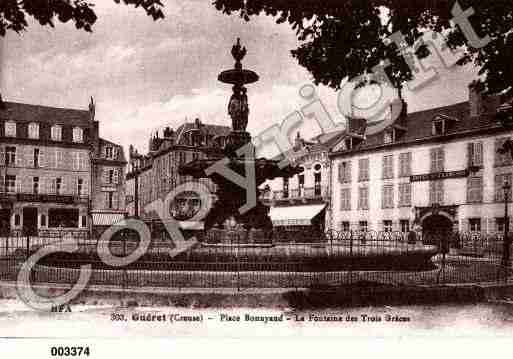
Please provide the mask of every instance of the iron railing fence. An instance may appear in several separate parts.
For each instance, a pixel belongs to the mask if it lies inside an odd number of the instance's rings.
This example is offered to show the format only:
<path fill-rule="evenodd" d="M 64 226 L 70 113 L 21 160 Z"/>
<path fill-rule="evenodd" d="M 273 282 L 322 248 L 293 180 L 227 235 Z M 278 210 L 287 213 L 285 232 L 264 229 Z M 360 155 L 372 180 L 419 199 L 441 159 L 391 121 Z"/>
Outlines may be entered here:
<path fill-rule="evenodd" d="M 33 269 L 32 279 L 37 282 L 62 283 L 74 283 L 78 278 L 80 267 L 85 264 L 91 264 L 93 269 L 90 284 L 129 286 L 188 287 L 326 287 L 368 282 L 395 285 L 420 285 L 506 281 L 511 273 L 509 266 L 504 266 L 502 253 L 504 246 L 502 235 L 471 232 L 451 234 L 431 232 L 429 236 L 414 236 L 403 232 L 351 231 L 339 231 L 331 230 L 320 236 L 299 238 L 294 242 L 278 242 L 262 244 L 218 243 L 214 244 L 197 243 L 189 250 L 171 258 L 173 247 L 170 241 L 152 241 L 147 252 L 137 261 L 125 267 L 111 268 L 98 258 L 98 241 L 87 236 L 77 238 L 78 250 L 74 253 L 56 253 L 45 258 Z M 53 235 L 42 237 L 16 236 L 0 237 L 0 280 L 15 280 L 22 263 L 39 248 L 50 245 L 63 249 L 69 247 L 69 234 Z M 110 242 L 110 250 L 114 256 L 127 256 L 137 248 L 138 241 L 130 237 Z"/>

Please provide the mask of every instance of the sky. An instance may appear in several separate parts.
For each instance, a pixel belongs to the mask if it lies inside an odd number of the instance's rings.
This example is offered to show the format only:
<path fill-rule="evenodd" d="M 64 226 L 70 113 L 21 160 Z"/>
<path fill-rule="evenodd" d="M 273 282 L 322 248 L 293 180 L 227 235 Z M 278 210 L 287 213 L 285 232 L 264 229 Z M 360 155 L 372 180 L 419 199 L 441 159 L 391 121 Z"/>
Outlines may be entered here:
<path fill-rule="evenodd" d="M 92 33 L 76 30 L 72 24 L 56 24 L 55 28 L 43 27 L 31 21 L 27 31 L 21 34 L 8 33 L 0 45 L 0 89 L 3 100 L 59 107 L 87 109 L 90 97 L 94 97 L 96 104 L 96 119 L 100 121 L 100 135 L 127 148 L 131 143 L 142 152 L 146 152 L 150 134 L 166 126 L 177 127 L 187 119 L 199 118 L 206 123 L 231 125 L 226 109 L 231 91 L 230 86 L 217 81 L 218 72 L 233 67 L 234 62 L 229 51 L 238 36 L 248 51 L 242 65 L 259 73 L 260 81 L 247 87 L 250 109 L 248 130 L 254 136 L 273 124 L 279 124 L 288 115 L 307 104 L 298 94 L 300 87 L 313 82 L 311 75 L 292 58 L 290 51 L 299 45 L 294 32 L 287 24 L 276 24 L 272 17 L 258 16 L 247 22 L 234 15 L 229 16 L 217 11 L 209 0 L 165 0 L 165 19 L 155 22 L 140 9 L 117 4 L 108 0 L 98 0 L 95 7 L 98 18 Z M 447 69 L 437 60 L 427 62 L 436 68 L 439 76 L 421 90 L 405 93 L 409 112 L 468 100 L 467 86 L 477 73 L 470 66 Z M 319 85 L 316 93 L 335 121 L 345 124 L 345 119 L 337 109 L 337 93 L 332 89 Z M 315 125 L 305 123 L 301 133 L 307 139 L 320 131 Z"/>

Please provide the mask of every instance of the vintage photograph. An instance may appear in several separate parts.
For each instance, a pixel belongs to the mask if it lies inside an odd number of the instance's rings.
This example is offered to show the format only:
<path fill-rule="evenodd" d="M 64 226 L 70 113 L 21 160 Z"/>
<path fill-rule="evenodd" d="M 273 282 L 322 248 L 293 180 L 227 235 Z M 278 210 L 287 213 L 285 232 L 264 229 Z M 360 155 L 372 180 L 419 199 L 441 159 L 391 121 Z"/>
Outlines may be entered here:
<path fill-rule="evenodd" d="M 513 332 L 512 207 L 513 141 L 513 2 L 501 0 L 0 0 L 0 336 L 5 340 L 20 338 L 305 338 L 492 337 L 510 337 Z M 59 344 L 45 348 L 47 357 L 93 357 L 94 346 Z"/>

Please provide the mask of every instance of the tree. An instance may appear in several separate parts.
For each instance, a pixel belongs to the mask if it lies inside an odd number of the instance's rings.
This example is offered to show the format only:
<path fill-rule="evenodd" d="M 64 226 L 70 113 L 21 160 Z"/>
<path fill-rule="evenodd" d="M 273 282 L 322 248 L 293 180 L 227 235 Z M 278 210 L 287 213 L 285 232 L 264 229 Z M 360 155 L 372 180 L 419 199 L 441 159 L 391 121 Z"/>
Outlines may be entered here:
<path fill-rule="evenodd" d="M 53 27 L 56 20 L 65 23 L 69 21 L 73 21 L 77 29 L 81 29 L 90 32 L 97 19 L 92 1 L 80 0 L 0 0 L 0 36 L 5 36 L 8 29 L 19 33 L 25 30 L 28 26 L 27 17 L 32 17 L 36 20 L 43 26 L 49 26 Z M 124 4 L 142 8 L 145 12 L 155 20 L 165 17 L 162 11 L 163 5 L 159 0 L 123 0 Z M 122 0 L 112 0 L 119 4 Z"/>
<path fill-rule="evenodd" d="M 474 13 L 466 15 L 479 38 L 490 37 L 490 41 L 483 48 L 472 47 L 460 27 L 451 25 L 452 12 L 456 0 L 282 0 L 214 0 L 214 7 L 226 14 L 237 13 L 248 22 L 252 16 L 263 14 L 275 17 L 277 23 L 288 22 L 295 31 L 301 44 L 298 48 L 291 51 L 294 58 L 313 75 L 314 81 L 338 89 L 344 77 L 351 79 L 366 72 L 370 72 L 386 58 L 391 63 L 384 69 L 395 87 L 399 88 L 407 81 L 412 79 L 412 72 L 405 58 L 399 52 L 396 43 L 389 44 L 384 40 L 398 31 L 402 33 L 407 44 L 411 46 L 429 30 L 443 34 L 450 49 L 460 49 L 463 54 L 457 65 L 463 65 L 471 62 L 480 68 L 480 76 L 474 83 L 478 90 L 493 93 L 504 91 L 509 95 L 513 94 L 513 2 L 509 0 L 457 0 L 463 11 L 472 6 Z M 420 60 L 431 53 L 425 44 L 417 48 L 415 53 Z"/>

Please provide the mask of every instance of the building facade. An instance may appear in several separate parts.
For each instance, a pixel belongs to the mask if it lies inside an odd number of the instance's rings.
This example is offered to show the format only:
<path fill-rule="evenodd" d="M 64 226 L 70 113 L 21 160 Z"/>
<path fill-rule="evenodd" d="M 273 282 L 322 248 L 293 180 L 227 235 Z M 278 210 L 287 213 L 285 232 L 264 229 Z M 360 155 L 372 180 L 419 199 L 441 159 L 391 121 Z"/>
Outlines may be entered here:
<path fill-rule="evenodd" d="M 470 90 L 469 101 L 443 107 L 408 114 L 404 103 L 403 111 L 393 125 L 378 133 L 337 145 L 330 156 L 332 160 L 332 223 L 336 229 L 345 231 L 352 230 L 398 231 L 407 232 L 411 229 L 420 230 L 424 233 L 431 231 L 457 231 L 502 232 L 504 228 L 504 195 L 503 184 L 512 180 L 512 163 L 510 154 L 501 154 L 497 151 L 513 133 L 498 122 L 497 109 L 506 99 L 496 96 L 483 97 Z"/>
<path fill-rule="evenodd" d="M 92 228 L 91 214 L 93 209 L 99 205 L 91 195 L 97 192 L 93 174 L 97 171 L 96 161 L 101 141 L 98 131 L 98 121 L 94 121 L 94 103 L 91 102 L 89 110 L 67 109 L 0 101 L 0 225 L 4 233 L 14 232 L 32 235 L 37 235 L 44 231 L 55 230 L 82 232 L 86 233 Z"/>
<path fill-rule="evenodd" d="M 158 133 L 151 137 L 149 144 L 149 152 L 144 155 L 140 154 L 131 146 L 130 151 L 130 169 L 126 177 L 126 202 L 129 215 L 137 216 L 146 221 L 156 221 L 165 220 L 171 217 L 181 222 L 182 229 L 192 224 L 187 221 L 194 216 L 200 206 L 200 199 L 195 193 L 186 191 L 178 194 L 176 199 L 170 208 L 160 209 L 160 213 L 152 209 L 151 204 L 160 200 L 164 201 L 168 194 L 182 184 L 189 182 L 198 182 L 204 184 L 213 196 L 216 190 L 215 184 L 208 179 L 202 179 L 196 180 L 189 176 L 180 175 L 178 172 L 180 165 L 199 159 L 205 158 L 208 151 L 222 148 L 226 137 L 230 131 L 230 127 L 206 124 L 197 119 L 195 121 L 185 123 L 175 130 L 168 127 L 164 129 L 162 136 Z"/>
<path fill-rule="evenodd" d="M 261 188 L 263 202 L 271 207 L 270 216 L 273 222 L 274 232 L 282 239 L 297 237 L 298 233 L 310 233 L 315 236 L 323 232 L 331 226 L 330 219 L 331 203 L 330 199 L 331 187 L 331 165 L 329 157 L 329 153 L 334 145 L 338 143 L 345 135 L 346 131 L 338 131 L 320 135 L 308 141 L 304 140 L 298 132 L 293 147 L 286 155 L 292 165 L 299 166 L 303 172 L 290 178 L 280 178 L 266 181 Z M 280 159 L 284 159 L 283 155 Z"/>

